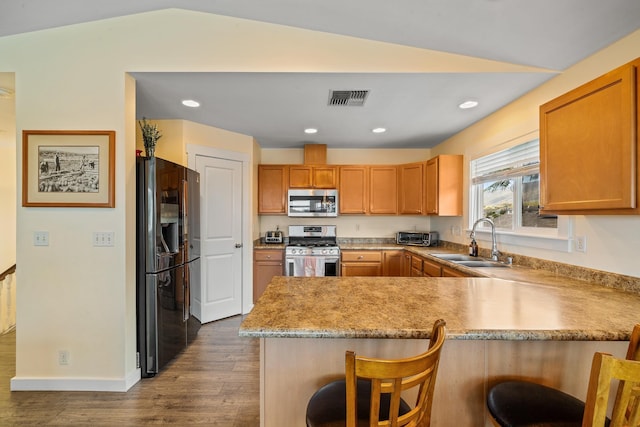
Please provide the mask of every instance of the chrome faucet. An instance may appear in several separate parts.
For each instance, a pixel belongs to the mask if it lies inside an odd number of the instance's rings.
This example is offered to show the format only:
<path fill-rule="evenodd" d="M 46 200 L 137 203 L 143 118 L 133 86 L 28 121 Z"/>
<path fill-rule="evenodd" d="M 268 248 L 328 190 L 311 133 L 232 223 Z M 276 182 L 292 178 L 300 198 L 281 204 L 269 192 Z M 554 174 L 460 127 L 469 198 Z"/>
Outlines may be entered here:
<path fill-rule="evenodd" d="M 490 218 L 485 217 L 483 218 L 477 219 L 473 225 L 472 230 L 470 234 L 470 239 L 475 239 L 475 232 L 477 225 L 481 222 L 487 222 L 491 226 L 492 242 L 491 259 L 494 261 L 498 261 L 499 252 L 497 248 L 497 242 L 495 228 L 495 224 Z"/>

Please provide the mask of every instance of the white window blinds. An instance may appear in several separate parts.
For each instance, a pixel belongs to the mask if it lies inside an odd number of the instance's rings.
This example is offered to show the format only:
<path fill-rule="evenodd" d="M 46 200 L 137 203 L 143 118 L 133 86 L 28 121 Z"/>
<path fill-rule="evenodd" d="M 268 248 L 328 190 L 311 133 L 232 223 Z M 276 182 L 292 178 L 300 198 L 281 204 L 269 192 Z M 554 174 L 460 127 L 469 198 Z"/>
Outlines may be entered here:
<path fill-rule="evenodd" d="M 538 173 L 539 171 L 539 140 L 534 140 L 472 161 L 471 166 L 471 179 L 473 184 L 477 184 L 508 178 Z"/>

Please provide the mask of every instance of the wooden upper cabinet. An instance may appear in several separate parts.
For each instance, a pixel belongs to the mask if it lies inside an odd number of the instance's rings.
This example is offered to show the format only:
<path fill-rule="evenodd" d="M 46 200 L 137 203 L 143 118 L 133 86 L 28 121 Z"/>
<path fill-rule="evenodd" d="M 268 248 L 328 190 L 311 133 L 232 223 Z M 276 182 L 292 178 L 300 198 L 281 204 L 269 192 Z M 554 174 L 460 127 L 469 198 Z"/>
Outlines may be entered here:
<path fill-rule="evenodd" d="M 336 166 L 314 166 L 312 172 L 312 183 L 314 188 L 328 188 L 333 189 L 337 188 L 338 174 L 338 170 Z"/>
<path fill-rule="evenodd" d="M 333 166 L 318 166 L 296 165 L 289 165 L 289 188 L 337 188 L 337 167 Z"/>
<path fill-rule="evenodd" d="M 296 165 L 289 165 L 289 182 L 288 184 L 290 188 L 312 188 L 312 166 Z"/>
<path fill-rule="evenodd" d="M 463 159 L 463 155 L 440 155 L 426 162 L 426 191 L 425 210 L 427 214 L 445 216 L 462 216 L 462 179 Z"/>
<path fill-rule="evenodd" d="M 338 190 L 339 202 L 339 214 L 366 214 L 368 211 L 369 185 L 369 168 L 366 166 L 339 166 L 339 186 Z"/>
<path fill-rule="evenodd" d="M 288 166 L 284 165 L 258 165 L 258 213 L 263 214 L 287 214 L 286 204 L 289 177 L 288 174 Z"/>
<path fill-rule="evenodd" d="M 424 213 L 425 177 L 425 162 L 406 164 L 398 166 L 399 177 L 398 196 L 399 194 L 398 209 L 400 214 L 408 214 L 419 215 Z"/>
<path fill-rule="evenodd" d="M 540 195 L 542 212 L 574 214 L 609 214 L 640 213 L 638 205 L 638 163 L 640 159 L 640 151 L 638 145 L 638 127 L 640 111 L 637 106 L 640 101 L 638 90 L 640 83 L 637 70 L 640 65 L 639 58 L 542 105 L 540 111 Z"/>
<path fill-rule="evenodd" d="M 392 215 L 397 214 L 397 174 L 397 166 L 377 166 L 370 166 L 369 214 L 385 214 Z"/>

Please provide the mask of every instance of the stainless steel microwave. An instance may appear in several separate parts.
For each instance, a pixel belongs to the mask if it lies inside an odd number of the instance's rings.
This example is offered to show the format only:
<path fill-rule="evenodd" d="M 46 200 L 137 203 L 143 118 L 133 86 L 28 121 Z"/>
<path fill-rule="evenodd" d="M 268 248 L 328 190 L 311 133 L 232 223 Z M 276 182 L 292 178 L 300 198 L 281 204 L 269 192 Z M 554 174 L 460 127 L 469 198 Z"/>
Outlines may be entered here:
<path fill-rule="evenodd" d="M 336 217 L 338 208 L 338 193 L 336 189 L 290 189 L 288 192 L 287 212 L 289 217 Z"/>

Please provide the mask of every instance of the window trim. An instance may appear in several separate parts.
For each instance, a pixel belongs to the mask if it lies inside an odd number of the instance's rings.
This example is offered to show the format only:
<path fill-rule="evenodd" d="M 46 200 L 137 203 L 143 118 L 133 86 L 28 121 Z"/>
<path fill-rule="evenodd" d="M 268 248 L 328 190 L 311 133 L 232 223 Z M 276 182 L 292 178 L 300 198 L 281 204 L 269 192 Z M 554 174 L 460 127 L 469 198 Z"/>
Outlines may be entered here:
<path fill-rule="evenodd" d="M 516 227 L 515 229 L 496 229 L 496 236 L 498 244 L 520 246 L 539 249 L 567 252 L 572 252 L 573 230 L 573 217 L 560 215 L 557 218 L 557 228 Z M 521 145 L 539 138 L 538 132 L 536 131 L 511 140 L 506 143 L 495 146 L 491 152 L 478 153 L 468 162 L 469 180 L 468 215 L 468 227 L 465 231 L 469 236 L 475 219 L 481 217 L 482 211 L 479 200 L 480 182 L 512 177 L 511 173 L 486 174 L 480 179 L 473 179 L 473 162 L 483 157 Z M 489 227 L 479 226 L 476 230 L 476 240 L 491 245 L 491 232 Z M 522 194 L 517 194 L 515 202 L 520 207 Z M 529 168 L 525 166 L 517 172 L 518 177 Z M 539 163 L 531 167 L 529 171 L 539 170 Z M 518 216 L 520 216 L 520 209 L 514 209 Z"/>

